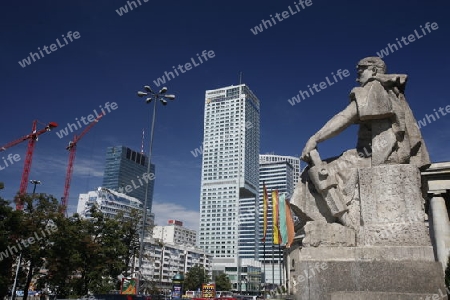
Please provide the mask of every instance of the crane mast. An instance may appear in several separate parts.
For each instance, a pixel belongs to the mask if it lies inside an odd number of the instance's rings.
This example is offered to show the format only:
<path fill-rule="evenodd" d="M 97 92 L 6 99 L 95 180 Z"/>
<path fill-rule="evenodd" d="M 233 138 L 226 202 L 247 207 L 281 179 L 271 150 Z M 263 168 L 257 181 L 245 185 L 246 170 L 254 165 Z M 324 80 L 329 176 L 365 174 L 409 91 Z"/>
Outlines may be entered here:
<path fill-rule="evenodd" d="M 79 136 L 75 135 L 74 136 L 73 140 L 69 142 L 69 144 L 66 148 L 69 152 L 69 158 L 67 170 L 66 175 L 64 191 L 62 199 L 61 198 L 62 213 L 67 214 L 67 208 L 69 197 L 69 193 L 71 182 L 73 171 L 73 166 L 76 154 L 76 149 L 78 141 L 105 115 L 100 114 L 97 118 L 88 125 Z"/>
<path fill-rule="evenodd" d="M 38 139 L 38 136 L 44 133 L 49 131 L 58 126 L 57 123 L 53 122 L 48 123 L 43 129 L 37 131 L 37 121 L 35 120 L 32 125 L 32 132 L 1 147 L 0 148 L 0 152 L 1 152 L 18 144 L 27 140 L 29 141 L 25 160 L 24 164 L 24 168 L 22 174 L 21 182 L 19 190 L 19 196 L 16 200 L 16 210 L 23 210 L 23 204 L 20 196 L 26 194 L 28 184 L 32 161 L 35 144 Z"/>

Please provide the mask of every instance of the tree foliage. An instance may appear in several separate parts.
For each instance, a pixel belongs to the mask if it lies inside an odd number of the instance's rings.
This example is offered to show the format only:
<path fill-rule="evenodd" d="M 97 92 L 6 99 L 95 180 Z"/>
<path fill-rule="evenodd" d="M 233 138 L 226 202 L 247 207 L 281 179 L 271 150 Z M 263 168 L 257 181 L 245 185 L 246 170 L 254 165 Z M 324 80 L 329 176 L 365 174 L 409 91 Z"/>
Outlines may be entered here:
<path fill-rule="evenodd" d="M 13 253 L 14 249 L 12 248 L 17 242 L 19 235 L 18 231 L 20 227 L 21 219 L 21 215 L 17 211 L 13 211 L 10 205 L 11 203 L 1 198 L 0 199 L 0 269 L 0 299 L 2 299 L 8 294 L 8 288 L 12 283 L 13 279 L 11 276 L 11 272 L 13 264 L 17 260 L 17 255 Z"/>
<path fill-rule="evenodd" d="M 203 266 L 196 265 L 192 267 L 191 267 L 187 273 L 185 275 L 184 286 L 184 290 L 194 290 L 201 289 L 202 285 L 202 284 L 207 283 L 211 280 L 207 272 L 203 267 Z"/>
<path fill-rule="evenodd" d="M 47 287 L 61 297 L 66 298 L 70 296 L 82 296 L 89 293 L 101 294 L 119 288 L 118 275 L 129 276 L 131 269 L 132 256 L 138 254 L 140 219 L 139 211 L 131 211 L 129 215 L 119 214 L 114 218 L 108 218 L 94 207 L 91 211 L 92 218 L 84 219 L 77 214 L 67 219 L 61 212 L 61 208 L 56 199 L 50 195 L 40 194 L 33 196 L 23 196 L 24 209 L 20 211 L 13 211 L 10 202 L 5 201 L 0 198 L 0 299 L 2 299 L 12 287 L 14 275 L 12 268 L 19 255 L 22 254 L 22 261 L 18 279 L 18 288 L 27 292 L 31 282 L 35 282 L 38 290 Z"/>
<path fill-rule="evenodd" d="M 229 278 L 225 273 L 222 273 L 215 277 L 216 290 L 221 291 L 231 291 L 232 287 L 232 286 L 231 282 Z"/>

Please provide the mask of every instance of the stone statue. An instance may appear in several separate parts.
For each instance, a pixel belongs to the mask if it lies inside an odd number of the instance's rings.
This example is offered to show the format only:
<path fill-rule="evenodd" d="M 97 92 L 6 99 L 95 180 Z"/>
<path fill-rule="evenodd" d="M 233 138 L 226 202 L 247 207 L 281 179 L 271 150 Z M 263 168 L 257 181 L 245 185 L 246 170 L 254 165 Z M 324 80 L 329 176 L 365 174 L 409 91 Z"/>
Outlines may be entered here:
<path fill-rule="evenodd" d="M 419 168 L 429 167 L 430 161 L 429 156 L 415 119 L 404 95 L 407 76 L 400 74 L 386 74 L 386 64 L 378 57 L 368 57 L 359 61 L 357 65 L 359 87 L 355 87 L 350 94 L 350 102 L 346 108 L 337 114 L 309 139 L 302 153 L 301 159 L 309 163 L 308 171 L 303 174 L 301 182 L 297 187 L 292 200 L 294 210 L 304 223 L 309 220 L 325 220 L 330 223 L 338 222 L 351 228 L 356 229 L 359 219 L 351 212 L 352 208 L 357 209 L 358 204 L 357 181 L 357 168 L 370 167 L 388 164 L 412 164 Z M 354 123 L 359 125 L 358 139 L 355 149 L 344 152 L 341 156 L 323 161 L 322 162 L 316 149 L 317 144 L 335 136 Z"/>
<path fill-rule="evenodd" d="M 428 227 L 428 216 L 425 212 L 425 201 L 421 183 L 421 170 L 431 165 L 429 156 L 415 119 L 404 95 L 407 76 L 400 74 L 386 74 L 386 64 L 379 57 L 367 57 L 357 63 L 359 86 L 352 89 L 348 106 L 336 115 L 308 140 L 300 158 L 309 164 L 302 173 L 291 198 L 291 208 L 300 221 L 296 225 L 296 238 L 293 245 L 287 250 L 286 263 L 288 289 L 295 300 L 332 299 L 424 299 L 444 288 L 442 263 L 437 261 L 432 243 L 433 226 Z M 319 143 L 337 135 L 353 124 L 359 125 L 358 137 L 355 149 L 347 150 L 338 157 L 322 160 L 316 147 Z M 322 266 L 320 272 L 315 266 Z"/>

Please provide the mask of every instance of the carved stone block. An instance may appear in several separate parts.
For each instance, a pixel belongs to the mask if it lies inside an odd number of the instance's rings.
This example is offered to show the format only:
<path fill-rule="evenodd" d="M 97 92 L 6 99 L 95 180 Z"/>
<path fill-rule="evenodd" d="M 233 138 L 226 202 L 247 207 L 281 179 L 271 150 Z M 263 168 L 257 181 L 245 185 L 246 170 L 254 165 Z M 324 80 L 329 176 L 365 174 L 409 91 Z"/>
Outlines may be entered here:
<path fill-rule="evenodd" d="M 420 188 L 420 172 L 415 166 L 409 165 L 385 165 L 369 168 L 364 168 L 359 170 L 359 179 L 361 206 L 361 223 L 362 225 L 358 234 L 358 240 L 362 245 L 381 246 L 424 246 L 431 245 L 429 234 L 425 223 L 424 204 Z"/>
<path fill-rule="evenodd" d="M 312 221 L 306 224 L 304 228 L 305 230 L 305 237 L 303 240 L 303 247 L 317 247 L 321 246 L 342 247 L 352 247 L 356 246 L 356 236 L 354 230 L 336 223 L 331 223 Z"/>

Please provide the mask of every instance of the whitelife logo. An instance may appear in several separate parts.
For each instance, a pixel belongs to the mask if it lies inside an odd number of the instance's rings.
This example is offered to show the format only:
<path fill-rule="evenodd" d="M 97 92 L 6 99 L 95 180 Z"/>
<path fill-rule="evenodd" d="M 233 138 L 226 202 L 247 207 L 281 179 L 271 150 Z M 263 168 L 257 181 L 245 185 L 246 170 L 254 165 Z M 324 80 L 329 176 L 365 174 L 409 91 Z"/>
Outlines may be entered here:
<path fill-rule="evenodd" d="M 176 75 L 177 76 L 175 76 L 173 72 L 169 71 L 169 72 L 166 71 L 163 76 L 153 81 L 156 86 L 158 87 L 161 85 L 166 83 L 166 77 L 168 82 L 172 79 L 175 79 L 175 77 L 180 75 L 177 70 L 177 69 L 182 73 L 184 73 L 192 69 L 192 65 L 196 67 L 200 65 L 204 62 L 201 57 L 205 60 L 206 61 L 208 61 L 208 57 L 210 58 L 214 58 L 215 54 L 213 50 L 203 50 L 203 51 L 200 58 L 200 54 L 196 53 L 199 63 L 196 63 L 196 61 L 192 56 L 191 60 L 192 64 L 189 62 L 188 62 L 183 65 L 179 64 L 176 68 L 175 66 L 172 67 Z M 172 78 L 169 77 L 172 76 Z"/>
<path fill-rule="evenodd" d="M 292 10 L 291 6 L 288 6 L 289 11 L 284 11 L 280 14 L 281 13 L 276 13 L 274 18 L 271 14 L 270 17 L 272 21 L 272 23 L 270 20 L 266 20 L 262 19 L 260 24 L 249 30 L 255 35 L 259 34 L 257 33 L 262 33 L 264 29 L 267 29 L 277 24 L 275 19 L 275 18 L 279 21 L 280 22 L 294 15 L 312 5 L 312 0 L 308 0 L 304 1 L 303 0 L 299 0 L 298 2 L 299 3 L 295 2 L 294 3 L 296 10 Z M 299 4 L 301 6 L 301 10 L 299 6 Z"/>
<path fill-rule="evenodd" d="M 420 24 L 420 27 L 423 34 L 424 35 L 420 35 L 420 33 L 416 30 L 414 30 L 414 34 L 410 34 L 407 38 L 403 36 L 400 40 L 396 37 L 397 46 L 394 42 L 393 44 L 388 43 L 387 48 L 383 49 L 378 52 L 376 52 L 377 56 L 381 58 L 385 57 L 394 52 L 399 50 L 399 47 L 402 48 L 402 42 L 404 46 L 405 46 L 417 40 L 427 35 L 427 33 L 431 33 L 431 28 L 432 30 L 436 30 L 439 28 L 437 23 L 435 22 L 432 23 L 428 22 L 425 24 L 425 29 Z M 425 30 L 426 28 L 427 32 L 426 32 Z"/>
<path fill-rule="evenodd" d="M 116 11 L 119 16 L 121 16 L 129 12 L 128 7 L 130 8 L 130 12 L 131 11 L 135 8 L 137 8 L 138 6 L 135 1 L 127 1 L 127 4 L 122 7 L 121 7 L 118 9 Z M 141 0 L 135 0 L 139 3 L 139 6 L 141 6 L 142 5 Z M 149 1 L 150 0 L 142 0 L 145 3 Z M 134 8 L 133 9 L 133 4 L 134 6 Z"/>
<path fill-rule="evenodd" d="M 70 129 L 70 133 L 72 133 L 77 130 L 81 128 L 82 128 L 82 123 L 81 125 L 80 121 L 85 125 L 87 125 L 92 122 L 96 120 L 99 116 L 99 115 L 96 109 L 93 110 L 94 114 L 90 114 L 86 117 L 83 116 L 79 118 L 81 119 L 75 118 L 75 123 L 67 123 L 66 127 L 60 130 L 56 134 L 60 139 L 68 135 Z M 111 102 L 106 102 L 103 109 L 102 105 L 99 105 L 100 110 L 104 117 L 106 115 L 105 108 L 109 114 L 111 110 L 115 110 L 118 108 L 118 104 L 115 102 L 109 103 Z"/>
<path fill-rule="evenodd" d="M 336 76 L 337 75 L 341 81 L 342 80 L 350 75 L 350 74 L 349 70 L 345 69 L 343 71 L 340 69 L 336 71 L 336 75 L 335 76 L 334 72 L 331 73 L 334 80 L 334 82 L 331 81 L 326 75 L 325 79 L 326 81 L 327 82 L 323 81 L 318 84 L 315 83 L 311 85 L 313 86 L 308 85 L 308 89 L 310 93 L 306 90 L 305 91 L 299 90 L 299 93 L 295 96 L 290 99 L 288 99 L 288 101 L 293 107 L 296 103 L 300 103 L 303 100 L 310 97 L 310 96 L 314 95 L 314 93 L 313 88 L 317 93 L 338 82 L 338 78 L 337 80 Z"/>
<path fill-rule="evenodd" d="M 438 119 L 440 119 L 440 117 L 436 109 L 433 109 L 436 119 L 433 114 L 425 114 L 425 116 L 423 119 L 417 120 L 417 122 L 416 126 L 420 129 L 423 127 L 428 126 L 426 125 L 436 121 Z M 444 108 L 442 107 L 441 107 L 437 110 L 442 114 L 440 115 L 445 116 L 450 113 L 450 105 L 448 105 Z M 445 108 L 445 112 L 444 111 Z"/>
<path fill-rule="evenodd" d="M 73 43 L 74 39 L 78 39 L 81 37 L 79 32 L 77 31 L 73 32 L 73 34 L 70 30 L 67 34 L 67 39 L 63 34 L 62 36 L 65 43 L 66 44 L 62 44 L 59 39 L 58 37 L 56 40 L 57 44 L 51 44 L 48 48 L 45 44 L 42 50 L 39 46 L 38 48 L 38 52 L 40 53 L 36 53 L 30 52 L 29 56 L 21 61 L 18 62 L 21 67 L 24 68 L 32 63 L 32 61 L 34 62 L 44 57 L 44 55 L 43 50 L 46 54 L 50 54 L 65 46 L 69 44 L 70 43 L 66 40 L 69 39 L 71 43 L 72 41 Z"/>
<path fill-rule="evenodd" d="M 3 167 L 1 163 L 0 164 L 0 171 L 5 169 L 9 166 L 14 164 L 14 162 L 18 162 L 21 159 L 19 154 L 14 154 L 9 153 L 6 160 L 4 157 L 2 157 L 3 161 Z M 9 161 L 9 165 L 8 163 L 7 161 Z"/>

